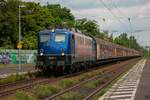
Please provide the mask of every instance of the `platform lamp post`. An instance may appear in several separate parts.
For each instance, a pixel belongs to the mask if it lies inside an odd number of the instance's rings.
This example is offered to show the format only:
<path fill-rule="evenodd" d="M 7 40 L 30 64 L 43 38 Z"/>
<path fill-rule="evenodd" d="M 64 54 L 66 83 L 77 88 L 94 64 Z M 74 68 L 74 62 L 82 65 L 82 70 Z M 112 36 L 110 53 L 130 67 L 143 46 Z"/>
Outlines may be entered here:
<path fill-rule="evenodd" d="M 19 37 L 19 43 L 17 45 L 18 50 L 19 62 L 19 72 L 21 69 L 21 59 L 20 52 L 22 47 L 21 40 L 21 8 L 26 6 L 22 5 L 19 5 L 19 27 L 18 25 L 19 29 L 19 32 L 18 37 L 19 35 L 18 39 Z"/>
<path fill-rule="evenodd" d="M 106 19 L 104 18 L 102 18 L 103 23 L 104 21 L 105 26 L 103 26 L 103 31 L 104 33 L 104 28 L 106 25 Z"/>
<path fill-rule="evenodd" d="M 129 24 L 131 35 L 131 41 L 129 41 L 129 48 L 131 48 L 132 36 L 132 27 L 131 22 L 131 18 L 128 18 Z"/>
<path fill-rule="evenodd" d="M 106 26 L 106 19 L 104 18 L 102 18 L 103 24 L 104 22 L 103 28 L 103 32 L 107 32 L 105 31 L 106 29 L 105 30 Z M 105 37 L 104 38 L 105 40 Z"/>

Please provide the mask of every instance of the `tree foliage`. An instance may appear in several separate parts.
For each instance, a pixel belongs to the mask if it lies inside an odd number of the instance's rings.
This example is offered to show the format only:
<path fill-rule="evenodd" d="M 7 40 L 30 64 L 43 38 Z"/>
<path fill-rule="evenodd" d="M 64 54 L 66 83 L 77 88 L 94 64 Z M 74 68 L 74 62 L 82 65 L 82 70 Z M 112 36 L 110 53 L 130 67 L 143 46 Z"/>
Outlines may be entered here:
<path fill-rule="evenodd" d="M 24 7 L 21 7 L 21 30 L 23 46 L 24 49 L 36 49 L 37 45 L 37 32 L 45 28 L 47 28 L 51 27 L 51 28 L 65 25 L 67 27 L 73 27 L 74 20 L 75 20 L 73 15 L 71 14 L 70 10 L 65 7 L 61 7 L 59 4 L 53 5 L 41 6 L 40 4 L 32 2 L 20 2 L 17 0 L 3 0 L 1 1 L 0 2 L 0 25 L 0 36 L 1 34 L 0 41 L 0 47 L 9 48 L 16 48 L 16 44 L 18 43 L 18 26 L 19 28 L 18 22 L 19 24 L 18 17 L 19 5 L 24 5 Z"/>
<path fill-rule="evenodd" d="M 36 49 L 37 47 L 37 33 L 41 30 L 47 28 L 65 27 L 68 28 L 76 28 L 83 32 L 87 34 L 95 37 L 104 39 L 108 41 L 116 43 L 124 46 L 133 48 L 137 50 L 140 48 L 141 50 L 141 48 L 134 37 L 130 37 L 129 39 L 126 33 L 122 34 L 118 37 L 113 40 L 113 36 L 108 33 L 107 31 L 103 32 L 100 31 L 99 26 L 95 20 L 88 20 L 85 18 L 76 21 L 74 16 L 69 9 L 58 4 L 48 4 L 44 6 L 42 6 L 38 3 L 30 2 L 21 2 L 18 0 L 1 0 L 0 3 L 0 37 L 0 47 L 7 48 L 16 48 L 16 44 L 18 43 L 18 26 L 19 20 L 18 16 L 19 12 L 19 5 L 24 5 L 24 7 L 21 7 L 21 31 L 22 37 L 21 41 L 23 42 L 23 49 Z"/>
<path fill-rule="evenodd" d="M 87 20 L 86 18 L 82 18 L 84 19 L 76 20 L 75 24 L 75 28 L 76 28 L 83 32 L 84 33 L 86 33 L 90 35 L 95 37 L 104 39 L 105 38 L 105 34 L 107 33 L 101 32 L 100 33 L 99 26 L 95 20 Z"/>
<path fill-rule="evenodd" d="M 124 46 L 130 48 L 140 51 L 144 52 L 145 51 L 138 43 L 134 36 L 132 36 L 128 37 L 127 33 L 124 33 L 114 39 L 114 43 Z"/>
<path fill-rule="evenodd" d="M 14 0 L 9 0 L 6 2 L 5 0 L 1 0 L 3 1 L 0 1 L 0 24 L 1 22 L 0 27 L 0 33 L 1 31 L 0 36 L 1 36 L 0 39 L 0 46 L 1 46 L 5 47 L 10 48 L 14 47 L 14 44 L 12 43 L 16 43 L 17 39 L 18 28 L 18 24 L 17 23 L 18 19 L 17 18 L 19 17 L 16 17 L 18 9 L 16 5 L 18 4 L 18 1 Z"/>

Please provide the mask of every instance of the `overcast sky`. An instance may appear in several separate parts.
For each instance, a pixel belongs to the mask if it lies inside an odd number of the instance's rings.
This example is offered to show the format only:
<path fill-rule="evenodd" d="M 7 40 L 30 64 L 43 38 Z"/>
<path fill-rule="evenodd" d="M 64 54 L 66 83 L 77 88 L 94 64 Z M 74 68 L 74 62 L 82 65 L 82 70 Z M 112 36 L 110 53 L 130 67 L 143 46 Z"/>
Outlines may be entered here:
<path fill-rule="evenodd" d="M 114 31 L 118 31 L 117 32 L 113 33 L 115 37 L 121 33 L 126 32 L 128 32 L 130 36 L 131 34 L 131 30 L 133 31 L 132 35 L 133 35 L 137 38 L 138 42 L 142 45 L 146 45 L 150 46 L 150 0 L 24 0 L 27 1 L 32 1 L 39 2 L 42 4 L 46 4 L 47 2 L 50 4 L 61 4 L 61 5 L 66 7 L 69 8 L 76 18 L 76 19 L 85 18 L 93 20 L 96 20 L 100 26 L 100 29 L 103 30 L 109 30 L 110 32 Z M 131 18 L 131 28 L 129 23 L 128 18 Z M 105 22 L 101 19 L 105 18 Z"/>

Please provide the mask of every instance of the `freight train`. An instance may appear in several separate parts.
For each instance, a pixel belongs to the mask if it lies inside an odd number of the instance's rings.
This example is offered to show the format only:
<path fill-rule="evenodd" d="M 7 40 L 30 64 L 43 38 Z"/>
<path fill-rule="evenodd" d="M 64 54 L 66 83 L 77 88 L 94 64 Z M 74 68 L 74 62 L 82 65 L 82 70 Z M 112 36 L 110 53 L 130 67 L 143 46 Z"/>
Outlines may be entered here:
<path fill-rule="evenodd" d="M 39 32 L 38 35 L 38 51 L 36 68 L 43 71 L 50 71 L 48 70 L 54 71 L 58 71 L 65 72 L 63 71 L 71 72 L 77 70 L 84 69 L 82 68 L 87 68 L 91 65 L 97 64 L 98 63 L 102 61 L 114 59 L 123 58 L 137 57 L 142 55 L 141 53 L 135 50 L 131 49 L 121 46 L 117 45 L 107 41 L 97 38 L 95 38 L 86 34 L 81 33 L 81 32 L 76 30 L 60 29 L 56 29 L 54 30 L 44 30 Z"/>

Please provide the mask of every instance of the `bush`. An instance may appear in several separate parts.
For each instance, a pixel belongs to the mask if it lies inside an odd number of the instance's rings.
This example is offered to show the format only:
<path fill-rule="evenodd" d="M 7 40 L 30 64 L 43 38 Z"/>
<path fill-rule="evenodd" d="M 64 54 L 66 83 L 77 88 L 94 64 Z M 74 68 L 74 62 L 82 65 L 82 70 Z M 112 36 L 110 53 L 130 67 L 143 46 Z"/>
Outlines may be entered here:
<path fill-rule="evenodd" d="M 33 96 L 29 95 L 26 93 L 22 91 L 17 91 L 16 93 L 12 98 L 12 100 L 36 100 Z"/>
<path fill-rule="evenodd" d="M 5 78 L 0 80 L 0 84 L 12 83 L 17 81 L 25 79 L 25 76 L 16 74 L 17 75 L 11 75 Z"/>
<path fill-rule="evenodd" d="M 74 84 L 76 82 L 71 79 L 64 79 L 59 82 L 59 87 L 60 85 L 63 89 L 64 88 L 68 87 Z"/>
<path fill-rule="evenodd" d="M 50 91 L 45 87 L 47 86 L 39 85 L 35 87 L 33 91 L 34 91 L 35 96 L 41 98 L 48 96 L 50 93 Z"/>
<path fill-rule="evenodd" d="M 27 73 L 28 78 L 35 77 L 35 74 L 30 72 Z"/>
<path fill-rule="evenodd" d="M 82 75 L 74 77 L 72 79 L 77 82 L 82 81 L 86 79 L 91 78 L 93 76 L 97 75 L 101 75 L 103 73 L 101 71 L 97 70 L 92 72 L 82 74 Z"/>
<path fill-rule="evenodd" d="M 95 81 L 90 82 L 84 85 L 84 87 L 90 88 L 94 88 L 98 87 L 101 83 L 99 80 L 95 80 Z"/>
<path fill-rule="evenodd" d="M 5 78 L 0 79 L 0 84 L 13 83 L 17 81 L 25 80 L 29 80 L 28 79 L 36 77 L 37 72 L 33 73 L 29 72 L 28 73 L 19 75 L 20 74 L 10 75 Z"/>
<path fill-rule="evenodd" d="M 58 93 L 61 89 L 61 88 L 55 85 L 48 85 L 47 87 L 49 91 L 50 89 L 51 93 L 52 94 Z"/>
<path fill-rule="evenodd" d="M 77 92 L 71 92 L 67 93 L 57 98 L 56 100 L 80 100 L 81 98 L 81 94 Z"/>
<path fill-rule="evenodd" d="M 37 97 L 42 98 L 55 93 L 59 92 L 61 89 L 61 88 L 55 85 L 44 85 L 46 86 L 42 85 L 39 85 L 35 87 L 33 91 L 34 95 Z"/>

